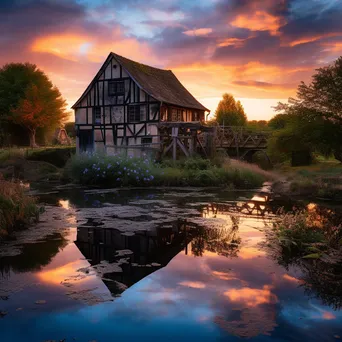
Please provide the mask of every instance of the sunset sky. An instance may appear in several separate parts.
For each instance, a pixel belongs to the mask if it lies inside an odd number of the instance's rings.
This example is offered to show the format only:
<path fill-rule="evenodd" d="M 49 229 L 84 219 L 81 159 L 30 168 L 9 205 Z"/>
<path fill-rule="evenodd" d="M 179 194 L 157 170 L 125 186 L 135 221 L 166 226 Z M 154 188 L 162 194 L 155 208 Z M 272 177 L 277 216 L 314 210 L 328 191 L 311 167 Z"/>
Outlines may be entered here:
<path fill-rule="evenodd" d="M 137 61 L 157 67 L 171 69 L 192 94 L 214 113 L 218 102 L 225 91 L 231 93 L 243 103 L 249 119 L 268 119 L 274 115 L 272 107 L 279 101 L 295 95 L 296 86 L 301 80 L 308 81 L 315 68 L 326 65 L 342 54 L 342 0 L 336 0 L 38 0 L 0 0 L 0 65 L 10 62 L 32 62 L 45 71 L 61 91 L 70 106 L 77 100 L 111 51 Z"/>

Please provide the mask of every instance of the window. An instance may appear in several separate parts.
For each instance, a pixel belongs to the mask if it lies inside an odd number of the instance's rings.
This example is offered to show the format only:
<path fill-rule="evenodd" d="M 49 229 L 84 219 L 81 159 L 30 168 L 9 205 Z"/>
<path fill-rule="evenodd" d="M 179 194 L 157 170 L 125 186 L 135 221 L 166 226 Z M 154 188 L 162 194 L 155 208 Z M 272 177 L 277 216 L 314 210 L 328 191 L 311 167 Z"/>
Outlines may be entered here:
<path fill-rule="evenodd" d="M 145 137 L 141 138 L 141 144 L 143 145 L 152 144 L 152 137 Z"/>
<path fill-rule="evenodd" d="M 121 95 L 125 93 L 125 88 L 124 81 L 112 81 L 108 83 L 108 95 L 110 96 L 117 95 L 121 94 Z"/>
<path fill-rule="evenodd" d="M 93 110 L 93 118 L 94 124 L 101 124 L 101 108 L 99 107 L 94 107 Z"/>
<path fill-rule="evenodd" d="M 171 121 L 179 121 L 177 122 L 183 121 L 182 114 L 182 110 L 180 109 L 172 108 L 171 115 Z"/>
<path fill-rule="evenodd" d="M 174 108 L 172 108 L 171 115 L 171 121 L 177 121 L 177 110 Z"/>
<path fill-rule="evenodd" d="M 146 105 L 130 105 L 128 111 L 128 121 L 131 122 L 135 122 L 146 121 Z"/>

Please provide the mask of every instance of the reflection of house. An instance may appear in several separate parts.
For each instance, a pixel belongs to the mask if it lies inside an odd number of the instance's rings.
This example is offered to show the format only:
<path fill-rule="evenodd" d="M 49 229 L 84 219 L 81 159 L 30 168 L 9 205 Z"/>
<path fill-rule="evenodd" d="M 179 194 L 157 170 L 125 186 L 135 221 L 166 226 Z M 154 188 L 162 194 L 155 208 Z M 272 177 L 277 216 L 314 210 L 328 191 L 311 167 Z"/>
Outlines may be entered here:
<path fill-rule="evenodd" d="M 92 150 L 101 151 L 105 150 L 109 153 L 114 152 L 118 146 L 143 147 L 149 146 L 159 147 L 160 135 L 158 125 L 161 121 L 176 122 L 201 122 L 205 120 L 205 112 L 209 110 L 198 102 L 180 82 L 170 70 L 164 70 L 138 63 L 111 52 L 95 77 L 78 101 L 72 107 L 75 111 L 77 138 L 77 151 L 87 151 Z"/>
<path fill-rule="evenodd" d="M 174 256 L 184 249 L 187 244 L 186 230 L 183 226 L 176 224 L 170 226 L 157 228 L 153 231 L 139 232 L 135 234 L 126 234 L 114 229 L 86 226 L 79 226 L 77 232 L 77 240 L 74 242 L 81 252 L 89 261 L 93 265 L 99 264 L 102 261 L 114 262 L 122 257 L 115 256 L 118 250 L 130 250 L 134 253 L 125 257 L 129 257 L 129 262 L 121 265 L 123 272 L 115 272 L 105 275 L 104 284 L 113 292 L 117 292 L 117 287 L 111 287 L 111 282 L 105 279 L 115 280 L 124 284 L 129 287 L 156 270 L 167 265 Z"/>

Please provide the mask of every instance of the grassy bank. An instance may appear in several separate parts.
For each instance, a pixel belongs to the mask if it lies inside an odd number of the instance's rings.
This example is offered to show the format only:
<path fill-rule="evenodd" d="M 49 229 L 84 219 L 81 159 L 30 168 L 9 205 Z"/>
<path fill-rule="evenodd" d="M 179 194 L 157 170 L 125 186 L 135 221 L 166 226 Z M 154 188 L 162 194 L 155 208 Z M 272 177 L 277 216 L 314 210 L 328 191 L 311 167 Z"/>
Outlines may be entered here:
<path fill-rule="evenodd" d="M 56 147 L 49 147 L 30 149 L 13 148 L 11 149 L 0 149 L 0 171 L 6 179 L 22 179 L 31 182 L 59 180 L 62 173 L 62 169 L 70 158 L 75 152 L 75 147 L 69 146 L 58 146 Z"/>
<path fill-rule="evenodd" d="M 218 165 L 206 159 L 195 158 L 187 159 L 175 162 L 171 161 L 165 161 L 159 164 L 147 159 L 125 157 L 121 155 L 114 156 L 86 155 L 81 155 L 72 157 L 67 164 L 65 170 L 65 176 L 72 180 L 85 185 L 92 185 L 109 187 L 132 186 L 233 186 L 237 188 L 248 188 L 259 187 L 267 177 L 261 172 L 259 173 L 252 169 L 235 166 L 226 161 Z"/>
<path fill-rule="evenodd" d="M 274 190 L 281 194 L 303 197 L 327 199 L 337 201 L 342 199 L 342 163 L 334 160 L 329 160 L 319 159 L 313 164 L 308 166 L 292 167 L 285 165 L 276 169 L 275 172 L 277 173 L 283 178 L 281 182 L 274 184 Z"/>
<path fill-rule="evenodd" d="M 33 220 L 37 220 L 39 215 L 39 209 L 36 203 L 36 199 L 27 195 L 24 188 L 22 187 L 20 183 L 6 181 L 0 177 L 0 239 L 2 239 L 9 235 L 14 230 L 24 227 Z"/>

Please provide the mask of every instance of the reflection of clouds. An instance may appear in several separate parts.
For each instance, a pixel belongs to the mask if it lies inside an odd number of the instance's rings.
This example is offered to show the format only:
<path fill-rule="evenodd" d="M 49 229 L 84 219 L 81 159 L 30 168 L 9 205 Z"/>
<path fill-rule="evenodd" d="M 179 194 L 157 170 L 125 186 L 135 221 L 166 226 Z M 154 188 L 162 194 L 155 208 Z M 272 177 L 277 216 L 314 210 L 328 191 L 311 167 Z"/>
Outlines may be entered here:
<path fill-rule="evenodd" d="M 184 282 L 180 282 L 179 285 L 186 287 L 198 289 L 202 289 L 206 287 L 206 286 L 203 282 L 195 281 L 182 281 Z"/>
<path fill-rule="evenodd" d="M 240 280 L 236 277 L 235 273 L 230 273 L 217 271 L 213 271 L 212 274 L 216 277 L 222 280 Z"/>
<path fill-rule="evenodd" d="M 336 319 L 336 316 L 330 312 L 326 311 L 324 311 L 322 317 L 326 320 L 331 320 Z"/>
<path fill-rule="evenodd" d="M 271 308 L 260 309 L 258 308 L 245 308 L 241 310 L 234 310 L 238 316 L 239 314 L 239 319 L 234 319 L 230 320 L 226 319 L 221 316 L 216 316 L 213 321 L 224 330 L 228 332 L 233 335 L 241 337 L 249 338 L 257 336 L 261 334 L 268 335 L 277 327 L 276 320 L 276 316 L 275 311 Z"/>
<path fill-rule="evenodd" d="M 247 287 L 239 289 L 234 288 L 229 290 L 223 294 L 231 300 L 229 301 L 240 303 L 249 307 L 255 307 L 262 304 L 275 304 L 278 300 L 277 296 L 271 292 L 271 286 L 266 285 L 261 289 L 249 288 Z"/>
<path fill-rule="evenodd" d="M 59 200 L 59 206 L 60 206 L 65 209 L 68 210 L 70 209 L 70 205 L 69 200 Z"/>
<path fill-rule="evenodd" d="M 283 280 L 284 279 L 291 282 L 297 283 L 301 283 L 302 281 L 298 279 L 287 274 L 284 274 L 283 276 Z"/>
<path fill-rule="evenodd" d="M 246 260 L 247 260 L 259 257 L 260 256 L 265 256 L 266 254 L 266 252 L 258 249 L 259 248 L 253 247 L 242 247 L 239 252 L 238 254 L 239 258 Z"/>
<path fill-rule="evenodd" d="M 72 277 L 77 271 L 79 269 L 84 266 L 84 261 L 82 260 L 75 260 L 77 261 L 70 262 L 64 265 L 51 269 L 42 271 L 37 273 L 37 278 L 38 276 L 39 280 L 45 283 L 57 285 L 64 281 L 69 277 Z M 79 277 L 77 281 L 86 280 L 88 279 L 84 277 Z"/>

